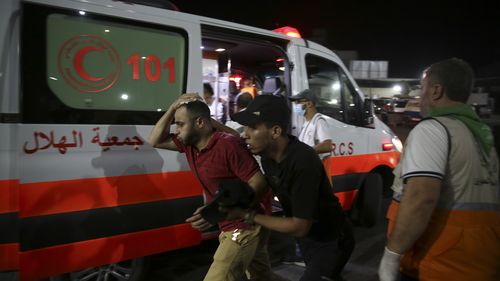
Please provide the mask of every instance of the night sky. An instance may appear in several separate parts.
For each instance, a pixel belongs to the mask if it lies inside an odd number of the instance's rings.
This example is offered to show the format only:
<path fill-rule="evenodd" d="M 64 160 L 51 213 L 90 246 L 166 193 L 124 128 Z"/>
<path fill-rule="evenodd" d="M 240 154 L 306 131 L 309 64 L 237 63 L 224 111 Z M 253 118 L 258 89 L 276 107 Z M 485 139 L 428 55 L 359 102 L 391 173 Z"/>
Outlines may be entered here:
<path fill-rule="evenodd" d="M 423 0 L 419 1 L 339 1 L 335 0 L 325 1 L 288 1 L 282 0 L 224 1 L 173 0 L 181 11 L 226 20 L 268 29 L 289 25 L 299 29 L 304 38 L 310 38 L 314 29 L 323 28 L 327 31 L 329 47 L 336 50 L 357 50 L 361 60 L 389 60 L 389 77 L 419 77 L 425 67 L 435 61 L 455 56 L 467 60 L 474 68 L 478 77 L 500 76 L 500 0 L 458 1 Z"/>

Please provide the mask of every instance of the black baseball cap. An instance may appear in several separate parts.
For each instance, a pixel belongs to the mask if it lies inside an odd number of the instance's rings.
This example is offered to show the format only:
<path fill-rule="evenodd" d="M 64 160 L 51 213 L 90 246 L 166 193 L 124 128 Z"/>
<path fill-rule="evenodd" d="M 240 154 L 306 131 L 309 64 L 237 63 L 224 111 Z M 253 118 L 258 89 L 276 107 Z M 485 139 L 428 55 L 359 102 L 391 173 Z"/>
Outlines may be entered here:
<path fill-rule="evenodd" d="M 292 101 L 306 100 L 311 101 L 316 104 L 317 102 L 317 98 L 315 94 L 310 89 L 306 89 L 300 92 L 296 95 L 290 97 L 288 98 Z"/>
<path fill-rule="evenodd" d="M 259 95 L 251 102 L 245 110 L 234 114 L 232 118 L 235 121 L 245 126 L 253 127 L 258 124 L 264 122 L 275 122 L 285 127 L 287 127 L 289 123 L 290 113 L 287 103 L 284 97 L 271 95 Z"/>

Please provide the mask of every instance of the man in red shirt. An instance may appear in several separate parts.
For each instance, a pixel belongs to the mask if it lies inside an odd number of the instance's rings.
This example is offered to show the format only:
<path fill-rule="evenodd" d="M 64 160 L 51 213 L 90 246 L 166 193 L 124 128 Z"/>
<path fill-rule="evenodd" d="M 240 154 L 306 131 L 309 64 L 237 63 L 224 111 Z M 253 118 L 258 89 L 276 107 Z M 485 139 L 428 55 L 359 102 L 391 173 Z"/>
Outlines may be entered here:
<path fill-rule="evenodd" d="M 247 150 L 241 139 L 237 136 L 216 130 L 224 130 L 224 126 L 210 118 L 210 110 L 197 94 L 184 94 L 179 97 L 155 125 L 149 138 L 149 143 L 156 148 L 168 149 L 185 153 L 191 169 L 195 174 L 203 187 L 208 203 L 212 201 L 221 181 L 229 179 L 238 179 L 245 182 L 254 189 L 257 198 L 266 198 L 256 208 L 258 213 L 269 214 L 271 210 L 270 200 L 266 181 L 251 153 Z M 241 221 L 223 221 L 218 224 L 221 231 L 219 238 L 219 246 L 214 256 L 214 260 L 204 280 L 208 281 L 235 280 L 243 279 L 245 274 L 252 280 L 273 280 L 280 278 L 273 274 L 270 268 L 266 245 L 268 235 L 268 231 L 261 227 L 246 224 Z M 186 220 L 195 228 L 202 231 L 213 226 L 201 216 L 200 212 L 204 206 L 197 209 L 192 216 Z M 174 118 L 176 126 L 175 134 L 169 134 L 169 127 Z"/>

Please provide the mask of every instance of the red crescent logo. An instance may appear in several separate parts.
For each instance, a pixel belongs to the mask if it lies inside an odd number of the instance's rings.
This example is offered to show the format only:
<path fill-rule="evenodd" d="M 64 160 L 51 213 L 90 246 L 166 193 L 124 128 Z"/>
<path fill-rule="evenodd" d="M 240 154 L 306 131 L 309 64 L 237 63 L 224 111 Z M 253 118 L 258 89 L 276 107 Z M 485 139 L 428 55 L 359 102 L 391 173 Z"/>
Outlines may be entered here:
<path fill-rule="evenodd" d="M 99 81 L 103 79 L 102 77 L 96 77 L 92 76 L 84 69 L 83 62 L 86 54 L 90 52 L 96 51 L 100 51 L 103 49 L 93 46 L 82 47 L 79 51 L 78 50 L 74 56 L 73 63 L 75 69 L 79 76 L 88 81 Z"/>
<path fill-rule="evenodd" d="M 59 73 L 68 85 L 80 92 L 98 93 L 109 89 L 117 82 L 121 69 L 121 61 L 118 53 L 111 43 L 99 36 L 88 34 L 82 34 L 69 39 L 61 45 L 58 55 L 58 69 Z"/>

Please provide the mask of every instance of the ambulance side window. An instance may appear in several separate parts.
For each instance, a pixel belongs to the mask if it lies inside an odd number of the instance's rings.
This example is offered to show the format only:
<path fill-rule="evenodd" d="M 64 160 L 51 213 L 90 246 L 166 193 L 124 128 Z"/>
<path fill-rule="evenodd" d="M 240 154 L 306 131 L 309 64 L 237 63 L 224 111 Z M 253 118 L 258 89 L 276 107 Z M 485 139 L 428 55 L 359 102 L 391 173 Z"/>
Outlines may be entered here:
<path fill-rule="evenodd" d="M 95 124 L 153 124 L 168 107 L 186 88 L 187 58 L 187 34 L 181 29 L 88 13 L 83 16 L 74 11 L 32 4 L 25 4 L 22 43 L 23 60 L 21 68 L 23 88 L 23 120 L 28 123 Z"/>
<path fill-rule="evenodd" d="M 362 120 L 361 113 L 361 100 L 359 96 L 355 91 L 353 86 L 346 75 L 342 71 L 342 75 L 343 87 L 342 85 L 345 108 L 346 123 L 354 125 L 361 125 Z"/>
<path fill-rule="evenodd" d="M 306 64 L 309 87 L 316 95 L 318 99 L 317 108 L 320 113 L 327 115 L 342 122 L 353 125 L 359 125 L 360 119 L 360 99 L 341 67 L 333 62 L 315 55 L 308 54 L 306 57 Z"/>

